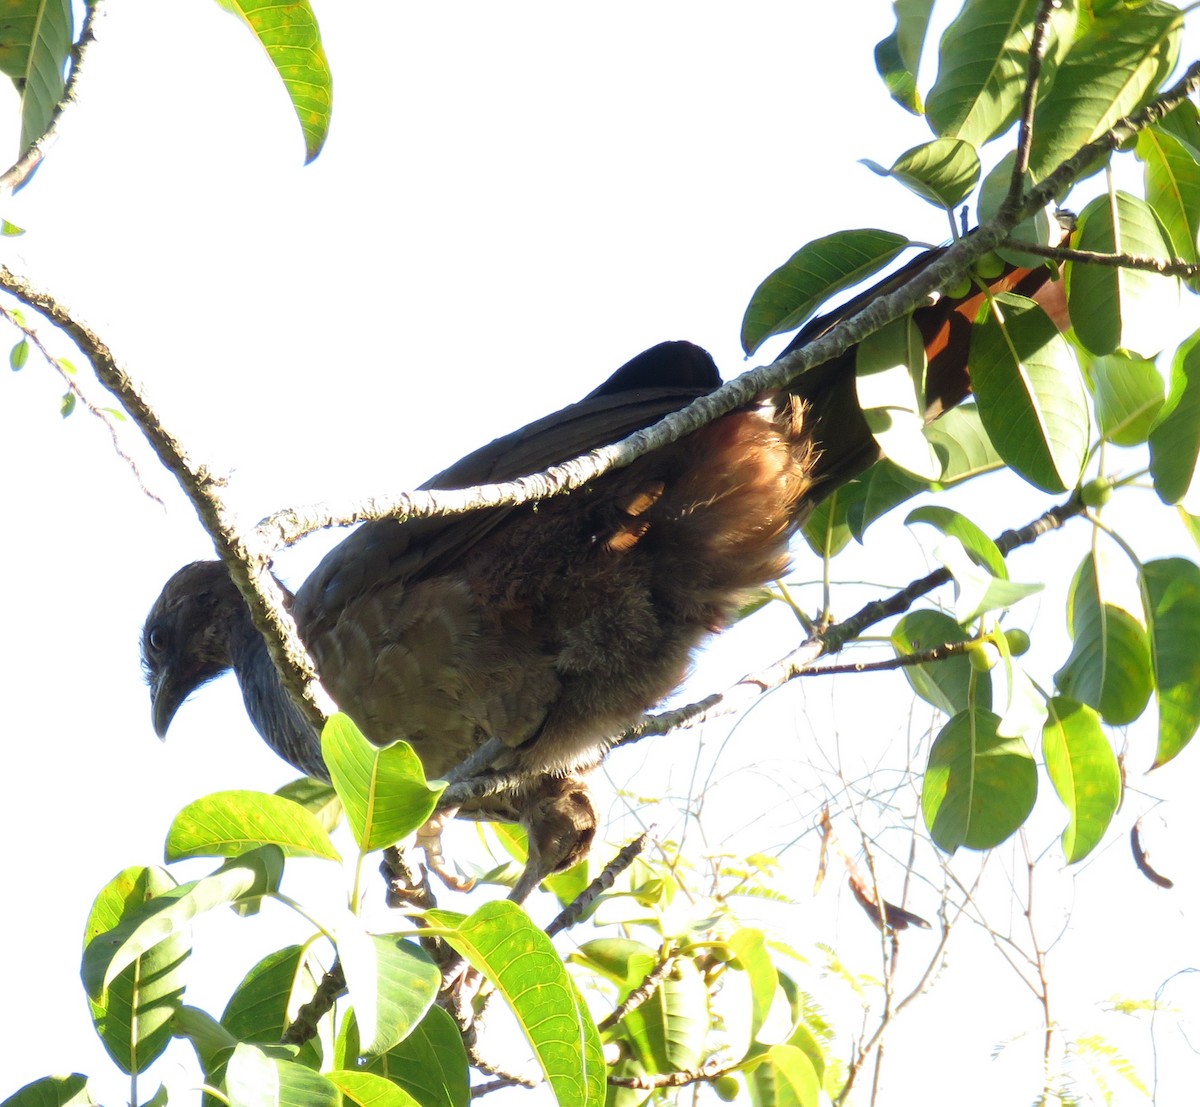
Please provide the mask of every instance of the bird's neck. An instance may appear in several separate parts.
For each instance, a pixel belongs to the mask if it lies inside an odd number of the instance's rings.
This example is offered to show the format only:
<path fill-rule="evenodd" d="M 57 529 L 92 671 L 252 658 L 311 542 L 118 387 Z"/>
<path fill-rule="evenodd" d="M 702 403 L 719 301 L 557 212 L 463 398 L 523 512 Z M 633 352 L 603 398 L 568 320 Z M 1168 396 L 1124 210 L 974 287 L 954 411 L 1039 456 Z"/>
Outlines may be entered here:
<path fill-rule="evenodd" d="M 239 626 L 231 636 L 230 657 L 242 691 L 247 711 L 257 730 L 273 750 L 301 772 L 325 781 L 330 778 L 320 754 L 320 737 L 288 693 L 270 656 L 265 640 L 253 625 L 247 611 L 244 626 Z"/>

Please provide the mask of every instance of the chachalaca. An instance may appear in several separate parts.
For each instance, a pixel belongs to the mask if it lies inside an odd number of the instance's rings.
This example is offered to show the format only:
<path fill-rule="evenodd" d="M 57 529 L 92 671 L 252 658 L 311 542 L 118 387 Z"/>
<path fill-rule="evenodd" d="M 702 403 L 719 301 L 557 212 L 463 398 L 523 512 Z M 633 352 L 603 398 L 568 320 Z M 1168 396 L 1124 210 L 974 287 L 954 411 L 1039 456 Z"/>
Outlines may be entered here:
<path fill-rule="evenodd" d="M 496 769 L 516 769 L 528 781 L 461 814 L 520 821 L 529 833 L 532 860 L 520 893 L 586 854 L 597 820 L 581 774 L 601 760 L 608 740 L 678 686 L 700 641 L 727 625 L 749 591 L 785 573 L 789 537 L 823 498 L 873 464 L 880 454 L 856 403 L 852 351 L 799 377 L 788 391 L 728 414 L 683 439 L 595 480 L 583 489 L 533 505 L 482 509 L 458 516 L 366 523 L 328 554 L 295 594 L 291 610 L 329 694 L 376 745 L 404 739 L 414 747 L 431 778 L 443 775 L 494 735 L 506 745 Z M 163 738 L 182 700 L 203 683 L 233 667 L 254 726 L 280 756 L 308 775 L 328 780 L 316 734 L 290 699 L 222 562 L 186 565 L 168 581 L 146 620 L 142 645 L 156 732 Z M 717 387 L 721 381 L 710 355 L 688 342 L 667 342 L 642 353 L 581 401 L 477 450 L 426 483 L 425 488 L 452 489 L 517 478 L 618 440 Z M 984 294 L 945 298 L 914 313 L 930 353 L 926 385 L 931 418 L 968 394 L 968 334 Z M 837 311 L 806 326 L 790 347 L 802 345 L 938 256 L 932 251 Z M 991 287 L 1053 297 L 1059 294 L 1046 268 L 1007 270 Z"/>

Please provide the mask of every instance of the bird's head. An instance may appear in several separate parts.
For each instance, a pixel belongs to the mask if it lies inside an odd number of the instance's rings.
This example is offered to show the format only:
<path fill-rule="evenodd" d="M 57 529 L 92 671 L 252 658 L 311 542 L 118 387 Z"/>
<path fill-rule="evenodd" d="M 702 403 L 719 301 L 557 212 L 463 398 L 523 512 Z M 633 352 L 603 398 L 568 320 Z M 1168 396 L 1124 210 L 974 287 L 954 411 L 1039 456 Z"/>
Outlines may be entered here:
<path fill-rule="evenodd" d="M 231 645 L 235 634 L 249 621 L 249 614 L 224 565 L 218 561 L 201 561 L 183 567 L 169 579 L 151 609 L 144 626 L 142 638 L 142 662 L 151 695 L 152 721 L 156 733 L 163 739 L 178 708 L 194 690 L 232 666 Z"/>

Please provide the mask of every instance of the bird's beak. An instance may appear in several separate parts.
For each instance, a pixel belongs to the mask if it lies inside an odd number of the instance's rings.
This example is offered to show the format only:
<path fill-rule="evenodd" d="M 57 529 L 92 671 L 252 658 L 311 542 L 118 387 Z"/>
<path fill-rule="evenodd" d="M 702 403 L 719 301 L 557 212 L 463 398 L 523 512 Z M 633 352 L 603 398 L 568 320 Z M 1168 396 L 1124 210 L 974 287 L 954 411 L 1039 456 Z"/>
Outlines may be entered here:
<path fill-rule="evenodd" d="M 170 679 L 170 671 L 164 669 L 151 688 L 151 712 L 153 729 L 160 739 L 165 741 L 170 724 L 183 699 L 176 686 Z"/>

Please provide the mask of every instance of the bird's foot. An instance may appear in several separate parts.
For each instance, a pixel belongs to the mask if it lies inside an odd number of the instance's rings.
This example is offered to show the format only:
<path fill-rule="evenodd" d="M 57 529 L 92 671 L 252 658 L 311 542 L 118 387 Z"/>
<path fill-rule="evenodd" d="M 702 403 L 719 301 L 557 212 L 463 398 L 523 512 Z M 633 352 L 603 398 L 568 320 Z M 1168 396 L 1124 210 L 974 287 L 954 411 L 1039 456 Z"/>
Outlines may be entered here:
<path fill-rule="evenodd" d="M 474 887 L 476 880 L 450 870 L 442 849 L 441 836 L 446 825 L 457 813 L 457 807 L 435 813 L 416 833 L 416 844 L 425 854 L 427 869 L 435 874 L 450 891 L 466 892 Z"/>

